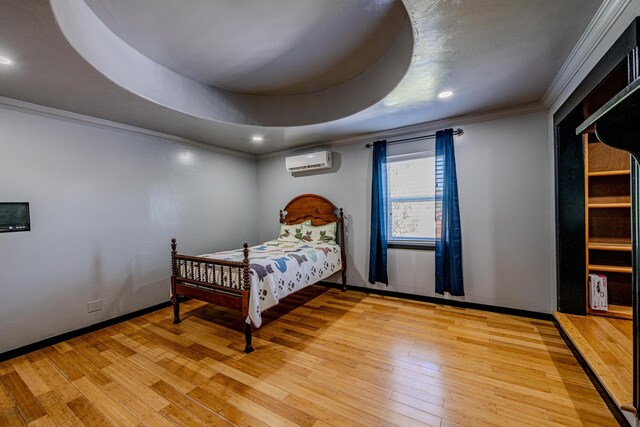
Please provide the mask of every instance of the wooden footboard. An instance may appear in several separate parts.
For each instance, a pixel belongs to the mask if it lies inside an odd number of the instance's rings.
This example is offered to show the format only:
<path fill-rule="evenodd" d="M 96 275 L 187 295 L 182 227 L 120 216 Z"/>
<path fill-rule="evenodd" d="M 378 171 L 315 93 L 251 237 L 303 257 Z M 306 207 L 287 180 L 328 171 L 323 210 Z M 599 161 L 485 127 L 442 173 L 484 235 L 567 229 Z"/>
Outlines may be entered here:
<path fill-rule="evenodd" d="M 249 251 L 247 242 L 243 246 L 244 261 L 231 261 L 191 256 L 177 253 L 177 243 L 175 237 L 171 242 L 171 262 L 172 266 L 171 285 L 171 301 L 174 312 L 174 324 L 180 323 L 179 311 L 180 297 L 191 297 L 221 306 L 241 311 L 244 319 L 248 316 L 250 292 Z M 246 324 L 245 329 L 246 344 L 245 352 L 249 353 L 253 351 L 251 340 L 251 324 Z"/>
<path fill-rule="evenodd" d="M 179 308 L 181 296 L 191 297 L 221 306 L 241 311 L 244 319 L 248 318 L 251 287 L 251 278 L 249 268 L 249 250 L 246 242 L 243 246 L 244 259 L 240 261 L 230 261 L 177 254 L 176 239 L 172 239 L 171 260 L 172 264 L 171 287 L 171 300 L 174 311 L 174 323 L 180 323 Z M 324 197 L 313 194 L 303 194 L 292 199 L 280 213 L 280 223 L 292 225 L 310 221 L 312 226 L 320 226 L 334 222 L 338 224 L 337 239 L 340 246 L 342 267 L 341 271 L 343 291 L 347 290 L 346 279 L 347 260 L 345 238 L 345 221 L 344 212 Z M 245 327 L 246 353 L 254 351 L 252 344 L 252 323 L 246 323 Z"/>

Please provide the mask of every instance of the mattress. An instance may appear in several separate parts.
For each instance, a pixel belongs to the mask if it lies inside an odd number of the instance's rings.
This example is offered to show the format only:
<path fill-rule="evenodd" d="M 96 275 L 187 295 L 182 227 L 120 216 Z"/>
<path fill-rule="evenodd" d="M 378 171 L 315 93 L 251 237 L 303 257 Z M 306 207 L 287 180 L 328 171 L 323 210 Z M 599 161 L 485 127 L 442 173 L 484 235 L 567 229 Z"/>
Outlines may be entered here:
<path fill-rule="evenodd" d="M 262 323 L 261 313 L 266 310 L 278 304 L 281 299 L 307 286 L 327 278 L 342 269 L 342 260 L 340 246 L 334 243 L 293 243 L 274 240 L 249 248 L 251 290 L 249 304 L 249 312 L 246 322 L 260 327 Z M 199 257 L 232 261 L 242 261 L 244 257 L 242 249 L 199 255 Z M 232 269 L 231 273 L 232 277 L 226 279 L 238 283 L 236 270 Z M 182 271 L 183 276 L 187 273 Z"/>

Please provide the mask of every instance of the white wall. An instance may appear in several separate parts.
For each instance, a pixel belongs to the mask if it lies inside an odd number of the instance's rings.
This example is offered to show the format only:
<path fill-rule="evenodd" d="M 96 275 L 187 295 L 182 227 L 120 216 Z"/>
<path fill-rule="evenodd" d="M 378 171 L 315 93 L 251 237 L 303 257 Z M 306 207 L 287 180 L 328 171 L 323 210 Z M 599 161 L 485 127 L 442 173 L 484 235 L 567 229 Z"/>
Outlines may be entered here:
<path fill-rule="evenodd" d="M 334 147 L 335 167 L 331 172 L 293 177 L 284 170 L 284 155 L 261 159 L 256 170 L 255 160 L 121 130 L 76 123 L 0 108 L 0 201 L 28 201 L 31 205 L 32 232 L 0 233 L 0 353 L 168 300 L 169 238 L 177 236 L 180 250 L 190 254 L 233 248 L 245 241 L 253 243 L 275 237 L 278 224 L 277 212 L 293 197 L 304 192 L 323 194 L 347 212 L 348 284 L 367 287 L 371 154 L 361 143 Z M 551 199 L 548 186 L 551 166 L 546 144 L 546 113 L 536 113 L 465 125 L 465 135 L 456 139 L 463 240 L 466 301 L 547 312 L 555 301 Z M 390 290 L 434 297 L 434 253 L 429 251 L 389 250 Z M 87 301 L 102 299 L 103 310 L 87 314 Z"/>
<path fill-rule="evenodd" d="M 451 123 L 453 127 L 462 125 L 465 135 L 455 138 L 463 241 L 463 261 L 466 301 L 550 313 L 555 302 L 555 277 L 553 273 L 553 214 L 549 192 L 549 177 L 552 173 L 552 163 L 548 155 L 547 138 L 547 116 L 545 111 L 471 124 Z M 367 281 L 369 245 L 371 154 L 362 143 L 331 147 L 336 164 L 331 172 L 292 177 L 284 168 L 284 156 L 262 158 L 258 164 L 260 207 L 259 218 L 260 240 L 267 240 L 276 236 L 278 223 L 277 212 L 293 197 L 301 193 L 316 193 L 326 197 L 339 207 L 343 207 L 348 217 L 347 232 L 348 256 L 348 284 L 356 286 L 370 286 Z M 389 290 L 428 296 L 438 296 L 434 291 L 434 252 L 389 249 Z"/>
<path fill-rule="evenodd" d="M 170 237 L 178 238 L 179 249 L 187 253 L 200 253 L 237 247 L 243 242 L 256 243 L 258 235 L 256 213 L 257 209 L 256 166 L 255 160 L 124 131 L 74 123 L 0 108 L 0 201 L 30 201 L 32 232 L 0 233 L 0 353 L 24 345 L 169 300 Z M 102 311 L 87 313 L 87 301 L 102 299 Z"/>

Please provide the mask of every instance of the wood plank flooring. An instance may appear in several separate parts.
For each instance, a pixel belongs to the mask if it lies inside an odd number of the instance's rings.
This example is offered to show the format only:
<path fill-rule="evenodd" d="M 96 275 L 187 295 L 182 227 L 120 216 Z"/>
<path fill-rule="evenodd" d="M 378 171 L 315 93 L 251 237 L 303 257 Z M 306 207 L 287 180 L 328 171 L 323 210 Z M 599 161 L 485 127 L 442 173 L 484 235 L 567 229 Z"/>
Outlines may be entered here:
<path fill-rule="evenodd" d="M 164 309 L 44 349 L 0 364 L 0 426 L 81 425 L 344 426 L 581 426 L 613 426 L 617 424 L 551 322 L 431 304 L 312 286 L 289 297 L 265 315 L 265 324 L 254 334 L 255 353 L 243 354 L 242 324 L 236 313 L 196 301 L 183 303 L 182 324 L 172 325 L 171 309 Z"/>
<path fill-rule="evenodd" d="M 555 312 L 554 315 L 560 325 L 599 379 L 605 388 L 619 406 L 630 404 L 633 398 L 633 323 L 629 320 L 617 319 L 598 316 L 579 316 Z"/>

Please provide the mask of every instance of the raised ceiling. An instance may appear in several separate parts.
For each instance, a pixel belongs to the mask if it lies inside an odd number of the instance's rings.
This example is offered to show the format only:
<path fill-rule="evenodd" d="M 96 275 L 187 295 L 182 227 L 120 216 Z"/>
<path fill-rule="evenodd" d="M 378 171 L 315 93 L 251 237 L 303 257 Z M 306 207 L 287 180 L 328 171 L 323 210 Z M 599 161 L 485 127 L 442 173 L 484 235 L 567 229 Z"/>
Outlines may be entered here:
<path fill-rule="evenodd" d="M 92 10 L 118 37 L 150 59 L 180 74 L 211 86 L 235 92 L 263 95 L 288 95 L 321 91 L 353 79 L 378 61 L 395 40 L 407 16 L 401 2 L 393 0 L 359 1 L 278 0 L 274 1 L 222 0 L 213 2 L 209 0 L 191 0 L 186 3 L 173 0 L 85 0 Z"/>
<path fill-rule="evenodd" d="M 602 0 L 405 0 L 401 2 L 366 0 L 337 1 L 329 0 L 190 1 L 140 0 L 136 1 L 0 0 L 0 54 L 14 58 L 14 65 L 0 68 L 0 96 L 16 99 L 154 130 L 222 147 L 257 154 L 447 118 L 539 101 L 596 11 Z M 206 9 L 219 28 L 207 28 L 205 19 L 197 26 L 193 20 Z M 197 36 L 204 31 L 202 38 L 218 37 L 214 53 Z M 253 21 L 259 30 L 239 28 L 243 15 Z M 456 92 L 453 98 L 439 100 L 436 93 L 447 88 Z M 233 58 L 233 68 L 210 59 L 222 56 Z M 253 134 L 264 135 L 264 142 L 258 146 L 250 141 Z M 294 22 L 293 27 L 278 31 L 278 22 Z M 342 8 L 352 19 L 335 15 L 333 8 Z M 320 44 L 313 34 L 326 35 Z M 175 46 L 184 46 L 185 52 L 176 52 Z M 282 72 L 282 62 L 292 65 Z M 291 73 L 283 79 L 281 72 Z"/>

